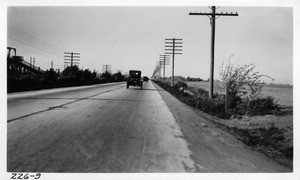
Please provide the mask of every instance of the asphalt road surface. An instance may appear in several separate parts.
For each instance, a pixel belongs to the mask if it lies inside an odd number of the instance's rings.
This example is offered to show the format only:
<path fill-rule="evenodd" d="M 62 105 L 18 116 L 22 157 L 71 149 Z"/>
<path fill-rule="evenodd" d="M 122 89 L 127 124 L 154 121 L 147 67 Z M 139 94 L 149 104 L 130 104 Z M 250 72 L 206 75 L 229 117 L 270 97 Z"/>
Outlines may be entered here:
<path fill-rule="evenodd" d="M 181 103 L 169 94 L 150 82 L 144 82 L 143 91 L 138 87 L 132 87 L 126 89 L 126 83 L 117 83 L 80 87 L 64 88 L 9 94 L 7 101 L 8 108 L 7 131 L 7 171 L 12 172 L 286 172 L 291 171 L 260 153 L 253 151 L 231 135 L 215 127 L 191 108 Z"/>

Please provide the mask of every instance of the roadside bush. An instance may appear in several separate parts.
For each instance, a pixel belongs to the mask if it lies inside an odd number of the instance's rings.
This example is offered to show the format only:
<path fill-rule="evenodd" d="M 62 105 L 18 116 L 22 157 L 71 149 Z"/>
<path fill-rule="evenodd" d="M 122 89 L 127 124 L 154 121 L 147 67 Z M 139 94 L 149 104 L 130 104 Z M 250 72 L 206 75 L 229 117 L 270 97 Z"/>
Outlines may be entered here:
<path fill-rule="evenodd" d="M 189 90 L 187 84 L 184 82 L 178 81 L 172 88 L 169 84 L 163 83 L 159 81 L 155 81 L 155 84 L 156 83 L 164 89 L 174 95 L 181 101 L 187 104 L 211 115 L 222 118 L 227 118 L 227 116 L 224 109 L 225 106 L 224 101 L 224 96 L 217 95 L 216 94 L 214 99 L 209 99 L 208 96 L 208 92 L 203 89 L 200 89 L 196 92 L 190 92 L 194 95 L 192 95 L 186 92 Z"/>
<path fill-rule="evenodd" d="M 228 112 L 225 112 L 225 95 L 214 94 L 214 99 L 210 99 L 208 91 L 201 88 L 195 91 L 188 87 L 186 83 L 179 81 L 172 88 L 169 84 L 158 81 L 154 81 L 161 87 L 172 94 L 176 97 L 181 101 L 206 113 L 220 118 L 228 119 L 232 117 L 240 117 L 246 114 L 250 116 L 273 114 L 280 111 L 280 107 L 279 106 L 272 97 L 258 97 L 258 96 L 254 99 L 249 99 L 246 101 L 242 99 L 242 98 L 238 96 L 234 96 L 229 107 Z"/>
<path fill-rule="evenodd" d="M 199 89 L 197 92 L 197 94 L 195 96 L 196 102 L 196 106 L 194 106 L 202 111 L 214 116 L 222 118 L 227 118 L 227 116 L 225 112 L 225 109 L 224 96 L 215 94 L 215 98 L 213 99 L 209 99 L 208 94 L 209 96 L 209 93 L 203 89 Z"/>
<path fill-rule="evenodd" d="M 250 98 L 250 105 L 257 104 L 261 104 L 260 100 L 257 101 L 261 91 L 261 78 L 266 77 L 275 80 L 268 76 L 260 74 L 259 72 L 255 71 L 256 65 L 254 64 L 247 64 L 249 65 L 234 63 L 230 62 L 231 57 L 235 54 L 232 54 L 229 58 L 227 63 L 223 62 L 220 68 L 220 73 L 221 81 L 227 93 L 227 97 L 228 101 L 226 102 L 226 106 L 227 112 L 237 107 L 245 107 L 239 104 L 243 104 L 242 97 L 246 95 L 249 100 Z M 257 111 L 258 109 L 253 110 Z M 263 105 L 260 107 L 264 107 Z"/>
<path fill-rule="evenodd" d="M 262 115 L 271 114 L 275 112 L 273 111 L 278 111 L 280 110 L 279 106 L 276 101 L 275 101 L 273 97 L 267 96 L 269 97 L 263 97 L 257 98 L 253 100 L 250 100 L 247 107 L 247 111 L 246 113 L 251 116 Z"/>

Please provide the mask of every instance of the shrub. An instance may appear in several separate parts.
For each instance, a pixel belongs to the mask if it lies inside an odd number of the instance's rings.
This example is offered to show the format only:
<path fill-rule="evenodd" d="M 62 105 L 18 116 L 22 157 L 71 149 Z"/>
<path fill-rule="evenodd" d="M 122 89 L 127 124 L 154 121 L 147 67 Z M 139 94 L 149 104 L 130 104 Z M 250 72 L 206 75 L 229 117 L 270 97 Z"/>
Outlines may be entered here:
<path fill-rule="evenodd" d="M 221 96 L 216 94 L 214 99 L 212 99 L 208 98 L 208 92 L 206 91 L 200 90 L 200 94 L 198 90 L 198 93 L 196 97 L 196 108 L 197 108 L 211 115 L 222 118 L 227 118 L 227 116 L 225 112 L 225 109 L 224 96 Z"/>
<path fill-rule="evenodd" d="M 273 97 L 267 96 L 269 97 L 263 97 L 257 98 L 248 102 L 247 111 L 246 113 L 249 115 L 253 116 L 257 115 L 261 115 L 270 114 L 274 112 L 275 111 L 279 111 L 279 106 L 276 101 L 275 101 Z"/>
<path fill-rule="evenodd" d="M 172 88 L 169 84 L 160 82 L 161 81 L 156 81 L 157 84 L 167 91 L 174 95 L 181 101 L 204 112 L 217 117 L 227 119 L 231 117 L 241 116 L 246 114 L 250 116 L 272 114 L 275 112 L 279 112 L 280 109 L 279 106 L 272 97 L 257 97 L 254 99 L 248 99 L 248 101 L 243 101 L 240 96 L 235 96 L 229 108 L 228 112 L 225 112 L 225 95 L 214 94 L 214 99 L 209 99 L 209 94 L 205 89 L 200 88 L 196 91 L 191 92 L 193 95 L 186 93 L 186 89 L 190 91 L 186 83 L 182 82 L 177 82 Z"/>
<path fill-rule="evenodd" d="M 240 104 L 242 99 L 240 98 L 246 93 L 248 94 L 249 99 L 254 99 L 259 96 L 261 89 L 261 83 L 260 79 L 263 77 L 267 77 L 273 80 L 271 77 L 265 75 L 261 75 L 259 72 L 255 72 L 256 64 L 242 65 L 235 63 L 231 63 L 230 60 L 231 58 L 234 54 L 229 57 L 229 58 L 227 63 L 225 65 L 223 61 L 223 63 L 220 69 L 220 74 L 221 80 L 225 88 L 227 89 L 228 101 L 226 105 L 226 109 L 230 109 L 234 108 Z M 248 87 L 249 90 L 245 92 L 245 87 Z"/>
<path fill-rule="evenodd" d="M 193 92 L 194 95 L 191 95 L 184 90 L 188 90 L 188 87 L 186 83 L 181 81 L 178 82 L 172 87 L 168 84 L 160 82 L 161 81 L 156 81 L 157 84 L 167 91 L 174 95 L 181 101 L 193 107 L 197 108 L 202 111 L 220 118 L 227 118 L 227 116 L 224 109 L 225 106 L 224 101 L 224 96 L 219 95 L 215 95 L 215 99 L 209 99 L 208 96 L 208 92 L 203 89 L 199 89 L 197 92 Z"/>

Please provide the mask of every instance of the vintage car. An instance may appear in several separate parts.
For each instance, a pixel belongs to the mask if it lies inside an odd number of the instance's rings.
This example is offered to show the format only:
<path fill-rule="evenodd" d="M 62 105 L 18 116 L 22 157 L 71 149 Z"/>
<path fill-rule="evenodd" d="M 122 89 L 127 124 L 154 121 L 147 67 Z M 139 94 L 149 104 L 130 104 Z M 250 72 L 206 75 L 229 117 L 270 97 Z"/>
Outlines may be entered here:
<path fill-rule="evenodd" d="M 150 79 L 146 76 L 143 76 L 143 81 L 148 81 Z"/>
<path fill-rule="evenodd" d="M 127 79 L 127 88 L 128 90 L 129 86 L 140 86 L 141 90 L 143 85 L 143 80 L 141 78 L 141 71 L 137 70 L 130 70 L 129 73 L 129 77 Z"/>

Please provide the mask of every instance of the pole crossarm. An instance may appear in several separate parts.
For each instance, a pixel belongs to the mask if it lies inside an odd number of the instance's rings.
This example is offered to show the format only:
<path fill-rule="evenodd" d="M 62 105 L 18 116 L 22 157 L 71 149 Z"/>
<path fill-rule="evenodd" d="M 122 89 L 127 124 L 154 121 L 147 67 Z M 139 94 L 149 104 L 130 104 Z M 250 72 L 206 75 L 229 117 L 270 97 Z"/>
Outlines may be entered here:
<path fill-rule="evenodd" d="M 171 42 L 164 42 L 167 44 L 182 44 L 182 42 L 173 42 L 175 43 Z"/>
<path fill-rule="evenodd" d="M 174 41 L 178 40 L 182 40 L 181 41 L 184 39 L 175 39 L 177 38 L 172 39 L 168 38 L 170 39 L 164 39 L 166 40 L 170 40 L 171 41 L 176 40 Z"/>
<path fill-rule="evenodd" d="M 73 54 L 80 55 L 80 53 L 67 52 L 64 52 L 64 54 Z"/>
<path fill-rule="evenodd" d="M 165 45 L 165 47 L 184 47 L 182 46 L 175 46 Z"/>
<path fill-rule="evenodd" d="M 223 13 L 207 13 L 206 12 L 204 13 L 199 12 L 201 13 L 195 13 L 197 12 L 193 13 L 192 12 L 188 14 L 191 15 L 200 15 L 213 16 L 211 15 L 220 16 L 238 16 L 238 13 L 237 12 L 233 13 L 232 12 L 228 13 L 229 12 Z"/>
<path fill-rule="evenodd" d="M 80 58 L 80 56 L 65 56 L 63 57 L 72 58 L 70 57 L 76 58 Z"/>
<path fill-rule="evenodd" d="M 169 63 L 170 63 L 170 61 L 162 60 L 164 59 L 161 60 L 160 58 L 159 62 L 160 62 L 164 63 L 162 62 Z"/>
<path fill-rule="evenodd" d="M 183 54 L 181 53 L 175 53 L 169 52 L 171 53 L 166 52 L 166 54 Z"/>
<path fill-rule="evenodd" d="M 177 51 L 182 51 L 182 49 L 165 49 L 165 51 L 174 51 L 172 50 Z"/>

